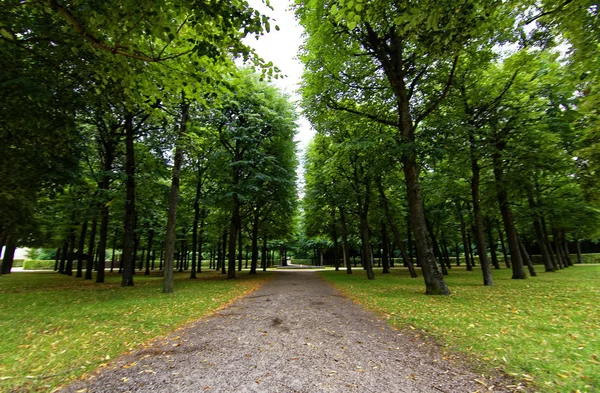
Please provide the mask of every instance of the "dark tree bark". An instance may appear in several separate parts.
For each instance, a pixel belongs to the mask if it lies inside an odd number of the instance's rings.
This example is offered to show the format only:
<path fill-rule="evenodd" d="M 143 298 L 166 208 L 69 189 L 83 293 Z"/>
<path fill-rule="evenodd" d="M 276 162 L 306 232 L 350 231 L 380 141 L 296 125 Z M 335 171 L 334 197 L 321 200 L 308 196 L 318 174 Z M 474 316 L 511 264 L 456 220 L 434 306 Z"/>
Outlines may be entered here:
<path fill-rule="evenodd" d="M 511 209 L 509 204 L 508 195 L 505 184 L 504 171 L 502 164 L 502 152 L 506 144 L 502 136 L 496 135 L 495 140 L 495 150 L 492 155 L 493 169 L 496 187 L 496 194 L 506 234 L 511 257 L 512 273 L 512 279 L 525 279 L 526 276 L 519 248 L 518 240 Z"/>
<path fill-rule="evenodd" d="M 547 251 L 553 266 L 555 270 L 562 269 L 562 267 L 558 258 L 554 253 L 548 234 L 545 218 L 542 216 L 540 216 L 540 222 L 543 236 Z"/>
<path fill-rule="evenodd" d="M 528 268 L 530 275 L 531 276 L 533 277 L 537 276 L 529 255 L 527 252 L 526 248 L 520 236 L 519 235 L 518 239 L 521 255 L 524 261 Z"/>
<path fill-rule="evenodd" d="M 243 261 L 242 262 L 242 257 L 243 249 L 242 251 L 243 246 L 242 229 L 242 225 L 240 225 L 238 231 L 238 271 L 242 271 Z"/>
<path fill-rule="evenodd" d="M 266 232 L 263 236 L 262 253 L 261 258 L 262 270 L 265 271 L 266 271 L 267 267 L 267 250 L 268 252 L 267 245 L 267 236 Z"/>
<path fill-rule="evenodd" d="M 62 247 L 61 258 L 61 259 L 59 263 L 59 268 L 58 272 L 61 274 L 65 274 L 66 272 L 66 262 L 68 258 L 68 254 L 69 250 L 68 245 L 69 245 L 68 240 L 65 240 Z"/>
<path fill-rule="evenodd" d="M 448 271 L 446 266 L 443 262 L 442 260 L 442 256 L 438 242 L 434 232 L 433 226 L 430 222 L 430 221 L 426 219 L 426 222 L 427 230 L 429 234 L 431 240 L 434 253 L 435 256 L 438 261 L 442 261 L 442 263 L 440 263 L 441 270 L 443 275 L 448 275 Z"/>
<path fill-rule="evenodd" d="M 506 268 L 511 268 L 511 265 L 510 260 L 508 256 L 504 240 L 504 238 L 502 230 L 498 227 L 497 231 L 500 242 L 501 249 Z"/>
<path fill-rule="evenodd" d="M 252 228 L 251 243 L 251 251 L 252 259 L 249 274 L 256 274 L 257 270 L 258 262 L 258 240 L 260 219 L 259 213 L 259 209 L 255 209 L 253 216 Z"/>
<path fill-rule="evenodd" d="M 75 255 L 76 241 L 76 230 L 77 224 L 73 224 L 69 232 L 69 247 L 66 265 L 65 268 L 65 274 L 69 276 L 73 276 L 73 267 Z"/>
<path fill-rule="evenodd" d="M 476 245 L 482 270 L 483 280 L 484 286 L 493 286 L 493 279 L 485 245 L 483 220 L 480 205 L 480 168 L 478 160 L 474 130 L 472 127 L 469 133 L 469 139 L 471 166 L 472 173 L 471 182 L 471 192 L 474 222 L 474 232 Z"/>
<path fill-rule="evenodd" d="M 93 218 L 90 234 L 90 237 L 88 241 L 88 248 L 87 263 L 85 275 L 84 279 L 92 279 L 92 273 L 94 261 L 95 251 L 95 245 L 97 226 L 97 218 Z"/>
<path fill-rule="evenodd" d="M 341 207 L 337 207 L 340 213 L 340 223 L 342 234 L 342 247 L 344 264 L 346 268 L 346 274 L 352 274 L 352 268 L 350 260 L 350 251 L 348 241 L 348 233 L 344 211 Z"/>
<path fill-rule="evenodd" d="M 11 236 L 8 236 L 6 243 L 3 257 L 2 261 L 1 272 L 3 274 L 10 274 L 13 264 L 15 251 L 17 247 Z"/>
<path fill-rule="evenodd" d="M 332 223 L 331 228 L 332 232 L 332 236 L 334 243 L 334 263 L 335 271 L 339 271 L 339 246 L 337 228 L 337 222 L 335 212 L 335 208 L 336 207 L 332 208 Z"/>
<path fill-rule="evenodd" d="M 468 250 L 470 258 L 471 263 L 474 268 L 476 266 L 476 262 L 475 262 L 472 244 L 472 240 L 471 238 L 470 231 L 467 231 L 467 242 Z"/>
<path fill-rule="evenodd" d="M 113 272 L 116 260 L 116 256 L 117 240 L 117 230 L 115 230 L 113 237 L 112 253 L 111 258 L 111 263 L 110 270 L 111 274 Z"/>
<path fill-rule="evenodd" d="M 184 153 L 183 142 L 183 137 L 187 131 L 187 126 L 189 119 L 189 106 L 184 97 L 181 106 L 181 119 L 176 143 L 173 166 L 167 218 L 166 239 L 165 249 L 164 270 L 163 293 L 172 293 L 174 290 L 173 276 L 174 264 L 174 257 L 176 237 L 176 218 L 178 202 L 181 171 Z"/>
<path fill-rule="evenodd" d="M 383 269 L 381 273 L 386 274 L 390 273 L 389 267 L 389 250 L 388 248 L 389 244 L 386 225 L 382 219 L 381 224 L 381 233 L 382 253 L 382 257 Z"/>
<path fill-rule="evenodd" d="M 58 247 L 56 251 L 55 264 L 54 268 L 53 270 L 58 272 L 59 268 L 59 263 L 61 256 L 61 247 Z"/>
<path fill-rule="evenodd" d="M 486 228 L 488 239 L 488 243 L 490 247 L 490 252 L 492 263 L 494 267 L 494 269 L 500 269 L 499 261 L 498 260 L 496 250 L 496 243 L 493 237 L 492 229 L 492 225 L 488 222 Z"/>
<path fill-rule="evenodd" d="M 578 239 L 580 238 L 576 239 L 576 244 L 577 258 L 577 262 L 578 264 L 582 264 L 583 263 L 582 258 L 581 248 L 580 239 Z"/>
<path fill-rule="evenodd" d="M 572 261 L 570 257 L 569 249 L 568 245 L 568 241 L 566 237 L 566 231 L 562 230 L 564 231 L 561 231 L 561 236 L 563 248 L 565 255 L 566 261 L 568 266 L 574 266 Z"/>
<path fill-rule="evenodd" d="M 539 216 L 537 212 L 537 205 L 534 199 L 532 186 L 528 184 L 527 191 L 527 196 L 533 223 L 537 243 L 540 248 L 540 252 L 545 269 L 546 272 L 553 272 L 555 271 L 550 254 L 549 254 L 543 232 Z"/>
<path fill-rule="evenodd" d="M 86 220 L 82 225 L 79 237 L 77 257 L 76 276 L 78 278 L 83 277 L 83 262 L 86 235 L 87 233 L 88 223 Z"/>
<path fill-rule="evenodd" d="M 472 264 L 470 259 L 468 242 L 465 222 L 461 211 L 459 210 L 458 214 L 460 226 L 461 236 L 465 256 L 466 270 L 468 271 L 472 271 Z"/>
<path fill-rule="evenodd" d="M 446 240 L 444 235 L 443 233 L 441 239 L 443 255 L 444 259 L 447 269 L 451 269 L 452 268 L 451 264 L 450 257 Z"/>
<path fill-rule="evenodd" d="M 222 240 L 221 245 L 222 243 L 222 252 L 221 271 L 222 274 L 227 274 L 227 262 L 229 261 L 228 254 L 227 240 L 228 234 L 226 229 L 223 234 Z M 234 260 L 233 269 L 235 269 L 235 258 Z"/>
<path fill-rule="evenodd" d="M 154 232 L 153 228 L 148 231 L 147 247 L 146 258 L 146 264 L 145 275 L 150 275 L 150 262 L 152 249 L 153 245 Z"/>
<path fill-rule="evenodd" d="M 389 226 L 392 231 L 395 243 L 398 248 L 401 252 L 402 257 L 404 266 L 408 267 L 411 278 L 415 278 L 418 277 L 413 264 L 412 259 L 408 254 L 400 236 L 400 234 L 396 224 L 393 219 L 389 207 L 389 201 L 385 193 L 382 183 L 381 178 L 378 178 L 377 184 L 380 200 L 382 206 Z M 410 230 L 409 232 L 409 245 L 410 243 Z"/>

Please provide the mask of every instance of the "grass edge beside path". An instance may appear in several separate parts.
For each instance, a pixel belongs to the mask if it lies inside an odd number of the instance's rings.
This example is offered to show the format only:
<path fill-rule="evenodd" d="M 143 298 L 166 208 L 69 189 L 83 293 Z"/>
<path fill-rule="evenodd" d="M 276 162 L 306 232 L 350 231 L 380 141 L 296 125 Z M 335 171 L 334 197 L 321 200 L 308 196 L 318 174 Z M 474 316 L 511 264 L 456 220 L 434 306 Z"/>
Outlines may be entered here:
<path fill-rule="evenodd" d="M 35 273 L 14 273 L 0 277 L 0 328 L 4 335 L 0 343 L 0 391 L 26 392 L 33 391 L 51 391 L 108 364 L 114 358 L 148 344 L 188 323 L 206 316 L 262 286 L 273 274 L 269 273 L 255 275 L 239 274 L 236 280 L 227 280 L 218 272 L 202 272 L 196 280 L 189 280 L 189 272 L 175 273 L 175 294 L 161 294 L 162 276 L 135 275 L 136 287 L 120 288 L 120 275 L 107 273 L 104 285 L 51 272 Z"/>
<path fill-rule="evenodd" d="M 422 278 L 410 279 L 406 271 L 399 269 L 388 275 L 377 274 L 375 280 L 369 282 L 361 270 L 356 269 L 352 275 L 330 271 L 318 273 L 332 283 L 346 296 L 385 317 L 391 326 L 398 328 L 421 329 L 451 352 L 465 355 L 482 371 L 502 370 L 518 380 L 526 381 L 530 388 L 543 392 L 589 392 L 600 391 L 600 325 L 598 300 L 600 296 L 600 266 L 584 266 L 573 267 L 554 273 L 538 273 L 538 277 L 531 277 L 526 280 L 511 280 L 511 269 L 494 270 L 495 287 L 483 287 L 480 270 L 469 272 L 455 267 L 446 278 L 452 292 L 451 296 L 425 296 Z"/>

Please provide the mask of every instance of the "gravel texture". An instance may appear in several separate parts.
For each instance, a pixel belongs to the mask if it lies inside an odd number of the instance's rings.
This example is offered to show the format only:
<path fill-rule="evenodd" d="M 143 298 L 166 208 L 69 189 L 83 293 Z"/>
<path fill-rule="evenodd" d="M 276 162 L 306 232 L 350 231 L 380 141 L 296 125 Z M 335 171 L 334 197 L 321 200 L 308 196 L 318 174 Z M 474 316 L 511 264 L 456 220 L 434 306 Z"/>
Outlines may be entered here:
<path fill-rule="evenodd" d="M 256 291 L 208 317 L 192 323 L 145 348 L 128 354 L 84 380 L 78 381 L 65 388 L 64 392 L 283 392 L 449 392 L 507 392 L 521 389 L 502 376 L 491 377 L 475 374 L 462 362 L 455 358 L 442 355 L 439 348 L 417 331 L 393 329 L 377 316 L 347 299 L 314 272 L 300 271 L 278 272 L 275 278 Z"/>

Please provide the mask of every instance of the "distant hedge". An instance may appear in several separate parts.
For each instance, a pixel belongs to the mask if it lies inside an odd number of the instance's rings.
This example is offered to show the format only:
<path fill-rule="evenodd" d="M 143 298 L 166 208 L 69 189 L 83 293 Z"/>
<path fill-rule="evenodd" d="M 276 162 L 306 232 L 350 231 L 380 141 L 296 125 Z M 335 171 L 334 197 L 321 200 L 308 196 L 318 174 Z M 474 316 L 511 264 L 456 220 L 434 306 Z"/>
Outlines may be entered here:
<path fill-rule="evenodd" d="M 24 271 L 25 270 L 53 270 L 55 265 L 55 261 L 53 260 L 25 260 L 22 265 Z"/>
<path fill-rule="evenodd" d="M 12 267 L 22 267 L 23 265 L 24 260 L 22 259 L 14 259 L 13 262 Z"/>

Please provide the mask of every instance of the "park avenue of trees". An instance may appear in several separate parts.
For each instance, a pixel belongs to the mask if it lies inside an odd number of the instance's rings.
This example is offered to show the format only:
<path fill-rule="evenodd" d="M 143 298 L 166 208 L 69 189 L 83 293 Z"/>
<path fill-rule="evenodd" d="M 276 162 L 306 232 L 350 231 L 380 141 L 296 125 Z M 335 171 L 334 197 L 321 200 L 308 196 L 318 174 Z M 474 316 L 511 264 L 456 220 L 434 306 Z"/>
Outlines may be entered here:
<path fill-rule="evenodd" d="M 598 4 L 584 0 L 554 0 L 510 2 L 476 1 L 297 0 L 294 11 L 307 32 L 300 56 L 305 66 L 301 107 L 317 132 L 304 158 L 304 199 L 297 201 L 295 136 L 297 111 L 292 101 L 267 81 L 280 76 L 275 64 L 267 64 L 241 40 L 248 35 L 259 36 L 275 26 L 245 1 L 123 1 L 52 0 L 16 1 L 0 5 L 0 136 L 0 250 L 3 246 L 2 274 L 10 273 L 15 246 L 55 249 L 56 269 L 61 273 L 104 282 L 105 263 L 120 270 L 124 287 L 134 285 L 134 272 L 164 271 L 164 292 L 173 292 L 173 270 L 188 270 L 192 279 L 200 272 L 204 258 L 232 279 L 246 265 L 252 274 L 272 263 L 285 263 L 285 255 L 326 261 L 351 273 L 357 259 L 370 280 L 374 278 L 374 261 L 380 260 L 385 274 L 395 263 L 408 267 L 407 275 L 423 276 L 427 294 L 450 294 L 444 277 L 456 263 L 481 269 L 484 285 L 493 285 L 493 270 L 505 265 L 517 280 L 536 275 L 533 254 L 537 254 L 543 270 L 550 273 L 573 264 L 568 255 L 584 240 L 597 239 L 599 223 L 597 190 L 600 35 Z"/>

